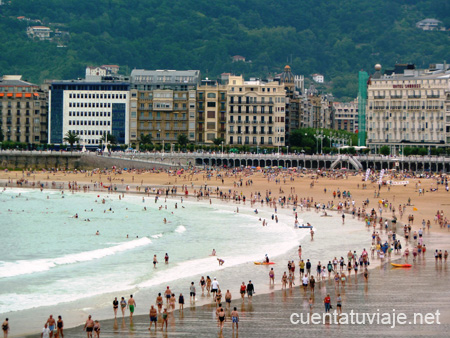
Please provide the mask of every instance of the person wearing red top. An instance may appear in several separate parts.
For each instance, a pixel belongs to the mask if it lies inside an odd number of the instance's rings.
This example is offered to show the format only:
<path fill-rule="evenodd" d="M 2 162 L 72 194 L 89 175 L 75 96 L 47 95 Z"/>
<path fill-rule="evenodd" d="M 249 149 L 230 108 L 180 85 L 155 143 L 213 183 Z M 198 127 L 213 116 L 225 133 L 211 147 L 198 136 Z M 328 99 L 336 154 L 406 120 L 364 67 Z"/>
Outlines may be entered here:
<path fill-rule="evenodd" d="M 325 312 L 327 313 L 329 312 L 331 307 L 330 308 L 331 299 L 329 294 L 326 294 L 328 295 L 324 298 Z"/>

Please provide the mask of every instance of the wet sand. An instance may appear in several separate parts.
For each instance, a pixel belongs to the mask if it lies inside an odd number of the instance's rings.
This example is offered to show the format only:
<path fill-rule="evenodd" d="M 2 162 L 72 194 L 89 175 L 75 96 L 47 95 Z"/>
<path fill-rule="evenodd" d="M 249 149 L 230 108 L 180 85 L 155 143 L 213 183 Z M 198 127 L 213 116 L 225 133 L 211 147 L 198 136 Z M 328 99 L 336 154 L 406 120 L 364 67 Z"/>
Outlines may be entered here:
<path fill-rule="evenodd" d="M 128 316 L 123 319 L 102 321 L 101 337 L 239 337 L 298 337 L 307 335 L 309 337 L 374 337 L 386 336 L 405 337 L 444 337 L 450 328 L 450 307 L 448 300 L 449 263 L 435 264 L 431 251 L 425 259 L 421 259 L 410 269 L 393 269 L 388 262 L 370 271 L 369 280 L 366 284 L 361 272 L 356 279 L 353 274 L 344 288 L 339 288 L 343 301 L 342 313 L 348 313 L 352 310 L 356 313 L 388 313 L 389 315 L 402 313 L 406 315 L 407 324 L 401 325 L 391 328 L 392 323 L 357 325 L 336 324 L 327 320 L 325 324 L 292 324 L 290 320 L 292 313 L 303 314 L 305 321 L 309 312 L 308 301 L 311 294 L 310 290 L 304 292 L 298 285 L 291 289 L 273 291 L 267 294 L 255 296 L 250 303 L 246 297 L 244 303 L 239 299 L 232 302 L 232 307 L 236 306 L 240 315 L 240 323 L 238 335 L 232 331 L 229 310 L 222 334 L 220 334 L 214 314 L 215 306 L 211 304 L 199 307 L 191 307 L 188 300 L 184 311 L 176 311 L 169 315 L 169 330 L 161 333 L 161 322 L 158 322 L 158 333 L 148 331 L 148 316 L 135 316 L 132 323 Z M 336 310 L 336 291 L 333 280 L 327 280 L 316 285 L 312 313 L 324 313 L 323 299 L 328 292 L 331 297 L 332 311 Z M 65 337 L 86 337 L 83 326 L 65 330 Z M 433 324 L 420 324 L 420 317 L 428 313 L 433 313 Z M 441 247 L 446 243 L 438 236 L 432 234 L 429 240 Z M 414 313 L 421 313 L 416 315 L 417 323 L 413 323 Z M 35 338 L 39 335 L 32 335 L 28 338 Z M 441 314 L 436 318 L 436 310 Z M 276 290 L 280 286 L 277 280 Z M 440 324 L 435 323 L 438 319 Z"/>

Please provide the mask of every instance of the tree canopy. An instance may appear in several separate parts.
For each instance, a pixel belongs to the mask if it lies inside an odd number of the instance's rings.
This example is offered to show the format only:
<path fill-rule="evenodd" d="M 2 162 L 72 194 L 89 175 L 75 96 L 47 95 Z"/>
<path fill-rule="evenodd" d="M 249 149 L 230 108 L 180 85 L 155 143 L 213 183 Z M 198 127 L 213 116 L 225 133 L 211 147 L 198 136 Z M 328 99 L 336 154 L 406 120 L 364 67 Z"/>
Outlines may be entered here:
<path fill-rule="evenodd" d="M 0 7 L 0 43 L 2 50 L 0 64 L 3 74 L 23 74 L 25 79 L 38 83 L 46 79 L 70 79 L 84 76 L 85 67 L 89 65 L 118 64 L 124 74 L 134 68 L 157 69 L 200 69 L 204 76 L 215 77 L 224 72 L 263 77 L 281 72 L 288 63 L 295 74 L 303 74 L 308 79 L 312 73 L 322 73 L 329 82 L 328 89 L 338 98 L 355 98 L 357 89 L 357 72 L 362 69 L 372 71 L 374 64 L 379 63 L 389 69 L 396 62 L 412 62 L 422 67 L 441 62 L 450 54 L 449 32 L 423 31 L 415 27 L 415 22 L 431 17 L 442 21 L 444 26 L 450 27 L 450 2 L 446 0 L 383 1 L 379 0 L 342 1 L 234 0 L 215 1 L 203 0 L 176 0 L 168 1 L 146 0 L 14 0 Z M 54 30 L 69 31 L 70 36 L 62 47 L 53 42 L 30 40 L 25 33 L 28 26 L 41 24 L 16 19 L 20 16 L 40 21 Z M 243 55 L 247 62 L 232 62 L 233 55 Z"/>

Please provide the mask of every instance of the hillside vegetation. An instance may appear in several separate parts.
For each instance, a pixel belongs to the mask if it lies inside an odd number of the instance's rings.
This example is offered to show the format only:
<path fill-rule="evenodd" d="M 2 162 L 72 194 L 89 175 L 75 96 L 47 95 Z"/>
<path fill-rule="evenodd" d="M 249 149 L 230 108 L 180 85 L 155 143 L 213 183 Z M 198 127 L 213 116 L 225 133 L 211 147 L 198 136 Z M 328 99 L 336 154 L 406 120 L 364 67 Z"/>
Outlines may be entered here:
<path fill-rule="evenodd" d="M 85 65 L 119 64 L 123 73 L 129 73 L 134 68 L 159 69 L 200 69 L 204 75 L 213 78 L 224 72 L 242 73 L 245 77 L 264 76 L 280 72 L 286 63 L 290 64 L 295 74 L 303 74 L 308 77 L 313 73 L 323 73 L 327 81 L 332 81 L 331 89 L 337 98 L 355 98 L 357 89 L 357 72 L 362 69 L 371 71 L 374 64 L 379 63 L 388 68 L 399 62 L 412 62 L 425 68 L 430 63 L 442 62 L 450 56 L 449 32 L 425 32 L 414 27 L 416 22 L 429 17 L 441 20 L 446 27 L 450 27 L 450 1 L 446 0 L 301 0 L 174 0 L 168 1 L 150 0 L 12 0 L 10 5 L 0 6 L 0 74 L 22 74 L 29 80 L 39 83 L 46 79 L 65 79 L 83 77 Z M 41 20 L 44 25 L 70 32 L 70 39 L 65 43 L 66 47 L 57 47 L 57 43 L 46 41 L 33 41 L 26 36 L 26 25 L 34 25 L 24 20 L 16 20 L 20 16 Z M 231 62 L 232 55 L 241 55 L 252 62 Z"/>

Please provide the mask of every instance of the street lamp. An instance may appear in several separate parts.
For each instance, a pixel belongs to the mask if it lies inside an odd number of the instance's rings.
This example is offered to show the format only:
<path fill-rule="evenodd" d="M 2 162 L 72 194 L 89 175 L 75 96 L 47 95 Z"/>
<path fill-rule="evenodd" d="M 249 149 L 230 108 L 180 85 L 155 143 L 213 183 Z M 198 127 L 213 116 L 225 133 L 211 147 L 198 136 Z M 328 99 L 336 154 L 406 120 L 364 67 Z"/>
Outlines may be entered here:
<path fill-rule="evenodd" d="M 222 156 L 224 152 L 223 151 L 223 146 L 224 142 L 222 141 L 221 140 L 222 152 Z"/>

